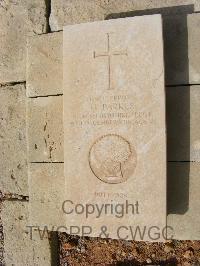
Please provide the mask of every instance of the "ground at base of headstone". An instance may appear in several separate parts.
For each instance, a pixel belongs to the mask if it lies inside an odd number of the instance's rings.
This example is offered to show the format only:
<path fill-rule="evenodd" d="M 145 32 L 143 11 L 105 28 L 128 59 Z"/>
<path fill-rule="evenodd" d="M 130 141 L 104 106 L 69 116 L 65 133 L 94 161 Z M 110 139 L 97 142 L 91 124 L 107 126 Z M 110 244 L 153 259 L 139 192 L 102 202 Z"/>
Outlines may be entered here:
<path fill-rule="evenodd" d="M 4 243 L 3 228 L 1 218 L 0 216 L 0 265 L 2 266 L 4 265 L 3 250 Z M 0 202 L 0 213 L 1 211 L 1 200 Z"/>
<path fill-rule="evenodd" d="M 154 243 L 130 241 L 93 238 L 86 237 L 82 238 L 75 236 L 71 236 L 64 233 L 59 233 L 60 247 L 60 266 L 85 266 L 90 265 L 103 266 L 107 266 L 146 265 L 188 266 L 200 266 L 200 241 L 179 241 L 175 240 L 164 243 Z"/>

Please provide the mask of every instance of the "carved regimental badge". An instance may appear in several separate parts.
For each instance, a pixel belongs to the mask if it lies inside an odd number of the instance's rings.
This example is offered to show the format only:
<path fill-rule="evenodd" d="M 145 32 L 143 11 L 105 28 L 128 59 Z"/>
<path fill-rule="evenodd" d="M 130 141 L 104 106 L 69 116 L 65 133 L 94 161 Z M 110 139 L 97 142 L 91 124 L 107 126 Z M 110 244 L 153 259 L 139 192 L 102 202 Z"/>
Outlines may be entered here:
<path fill-rule="evenodd" d="M 107 183 L 114 184 L 123 182 L 127 180 L 133 173 L 135 169 L 137 163 L 137 159 L 136 152 L 129 142 L 126 139 L 119 135 L 113 134 L 109 134 L 101 137 L 96 140 L 90 149 L 89 154 L 89 161 L 90 167 L 94 175 L 102 181 Z"/>

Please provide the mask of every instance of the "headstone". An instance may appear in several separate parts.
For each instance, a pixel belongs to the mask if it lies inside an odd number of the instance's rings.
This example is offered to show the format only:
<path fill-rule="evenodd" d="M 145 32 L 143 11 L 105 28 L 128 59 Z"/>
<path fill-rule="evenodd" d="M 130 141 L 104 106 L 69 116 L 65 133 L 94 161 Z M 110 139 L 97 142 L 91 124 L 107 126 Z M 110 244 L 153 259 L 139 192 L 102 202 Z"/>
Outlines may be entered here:
<path fill-rule="evenodd" d="M 90 226 L 90 236 L 156 241 L 163 241 L 162 234 L 157 239 L 148 231 L 153 228 L 162 231 L 166 224 L 166 146 L 164 81 L 162 24 L 160 15 L 155 15 L 82 24 L 64 27 L 63 44 L 63 65 L 64 121 L 64 147 L 65 203 L 64 208 L 66 215 L 66 227 L 75 226 L 81 231 L 82 226 Z M 145 230 L 144 236 L 131 235 L 130 228 L 134 231 L 138 225 L 140 231 Z M 97 212 L 101 208 L 101 213 Z"/>
<path fill-rule="evenodd" d="M 199 107 L 198 100 L 200 91 L 198 86 L 184 86 L 167 88 L 166 91 L 168 126 L 168 161 L 199 161 L 198 133 L 199 129 L 198 117 L 199 111 Z M 44 191 L 43 186 L 39 190 L 36 181 L 36 177 L 38 182 L 44 183 L 48 180 L 52 180 L 55 191 L 62 194 L 63 182 L 57 182 L 65 176 L 60 170 L 61 166 L 59 163 L 53 164 L 40 163 L 38 164 L 32 164 L 29 170 L 29 181 L 32 185 L 29 188 L 30 204 L 29 208 L 30 214 L 30 224 L 43 226 L 45 224 L 51 228 L 53 224 L 57 228 L 64 223 L 58 215 L 54 215 L 53 204 L 49 207 L 49 203 L 48 199 L 53 202 L 52 194 L 47 194 L 51 190 L 46 190 L 45 195 L 47 200 L 40 202 L 42 210 L 42 212 L 38 212 L 38 203 L 44 196 Z M 40 51 L 40 47 L 44 49 L 44 52 L 52 56 L 51 63 L 55 54 L 48 52 L 56 47 L 59 52 L 55 52 L 61 57 L 57 59 L 62 65 L 62 52 L 60 52 L 61 46 L 59 45 L 63 32 L 36 36 L 29 40 L 28 53 L 32 53 L 33 48 L 35 56 L 40 57 L 36 59 L 29 57 L 30 60 L 34 60 L 34 65 L 30 62 L 27 70 L 30 71 L 28 83 L 30 83 L 29 88 L 32 88 L 31 96 L 41 96 L 62 93 L 62 85 L 59 92 L 56 87 L 51 87 L 51 77 L 57 80 L 57 84 L 61 84 L 60 75 L 56 75 L 52 76 L 52 71 L 56 71 L 53 64 L 46 69 L 49 83 L 46 83 L 46 77 L 43 76 L 44 80 L 38 78 L 38 83 L 31 80 L 38 73 L 34 71 L 39 68 L 44 69 L 45 59 L 42 55 L 43 54 L 35 51 Z M 32 144 L 36 140 L 43 144 L 44 138 L 46 135 L 42 125 L 45 124 L 44 117 L 40 114 L 47 112 L 47 117 L 52 117 L 51 124 L 51 128 L 47 127 L 48 132 L 51 133 L 53 128 L 57 129 L 57 134 L 54 135 L 52 141 L 57 142 L 57 136 L 62 135 L 62 112 L 53 116 L 51 109 L 58 110 L 62 102 L 62 96 L 56 96 L 52 97 L 42 97 L 44 109 L 41 109 L 41 102 L 39 97 L 30 101 L 29 104 L 34 106 L 29 113 L 32 118 L 31 112 L 35 114 L 34 119 L 29 121 L 28 118 L 29 129 L 31 133 L 31 127 L 41 124 L 41 130 L 37 130 L 35 134 L 28 134 L 28 141 Z M 175 238 L 184 240 L 189 239 L 195 239 L 198 237 L 196 225 L 190 226 L 192 220 L 198 223 L 197 210 L 193 207 L 194 203 L 191 196 L 189 196 L 188 211 L 184 213 L 176 212 L 170 213 L 167 220 L 169 225 L 173 226 L 175 233 Z M 183 175 L 185 182 L 189 183 L 190 178 L 188 174 L 188 169 L 192 163 L 179 163 L 180 167 L 176 168 L 176 163 L 169 163 L 170 168 L 169 177 L 173 181 L 172 186 L 174 189 L 174 180 L 180 178 L 181 185 L 178 187 L 183 187 Z M 29 158 L 31 161 L 39 158 L 39 162 L 47 160 L 46 153 L 41 144 L 37 151 L 34 146 L 29 144 L 29 154 L 35 154 L 33 158 Z M 193 45 L 198 46 L 198 39 L 192 36 L 192 29 L 196 32 L 189 22 L 188 26 L 189 36 L 189 50 Z M 193 195 L 198 185 L 198 174 L 193 175 L 190 170 L 190 176 L 193 176 L 193 184 L 187 193 Z M 168 193 L 171 206 L 175 207 L 176 191 Z M 63 154 L 63 143 L 51 152 L 58 154 Z M 193 14 L 189 17 L 194 21 L 198 22 L 199 14 Z M 189 61 L 190 69 L 193 64 L 191 57 Z M 181 193 L 180 197 L 185 197 L 186 192 Z M 16 89 L 11 88 L 14 94 Z M 188 156 L 188 151 L 190 151 L 190 159 Z M 52 105 L 52 101 L 55 101 L 55 105 Z M 177 171 L 175 169 L 180 169 L 181 173 Z M 182 204 L 179 199 L 178 205 Z M 57 40 L 57 46 L 54 44 Z M 187 133 L 190 128 L 190 134 Z M 184 208 L 186 203 L 184 199 Z M 59 157 L 57 160 L 63 159 Z"/>
<path fill-rule="evenodd" d="M 194 13 L 187 16 L 177 15 L 164 16 L 164 25 L 165 23 L 164 31 L 165 39 L 164 37 L 165 55 L 165 73 L 167 85 L 194 84 L 200 84 L 200 55 L 198 51 L 200 44 L 200 27 L 198 27 L 200 20 L 200 13 Z M 27 48 L 27 97 L 33 97 L 63 94 L 62 83 L 62 32 L 55 32 L 50 34 L 39 35 L 29 38 Z M 81 23 L 77 19 L 76 23 Z M 70 15 L 65 17 L 69 19 Z"/>

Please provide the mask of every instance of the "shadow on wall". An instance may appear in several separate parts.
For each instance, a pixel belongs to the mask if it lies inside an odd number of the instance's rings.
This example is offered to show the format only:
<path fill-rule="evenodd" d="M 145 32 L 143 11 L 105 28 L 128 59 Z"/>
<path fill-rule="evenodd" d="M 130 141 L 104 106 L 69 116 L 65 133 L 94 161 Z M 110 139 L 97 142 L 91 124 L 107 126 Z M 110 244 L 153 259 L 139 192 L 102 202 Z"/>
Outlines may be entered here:
<path fill-rule="evenodd" d="M 51 266 L 54 266 L 59 265 L 59 246 L 58 233 L 56 232 L 51 232 L 50 235 L 49 244 L 50 242 L 51 258 Z"/>
<path fill-rule="evenodd" d="M 183 6 L 178 6 L 145 10 L 132 11 L 128 12 L 118 13 L 108 15 L 105 19 L 111 19 L 147 15 L 158 14 L 162 14 L 163 26 L 164 52 L 165 68 L 166 100 L 167 139 L 167 155 L 168 159 L 167 180 L 167 202 L 168 206 L 167 211 L 169 213 L 183 214 L 188 210 L 189 202 L 189 180 L 190 164 L 185 162 L 190 162 L 190 91 L 189 86 L 184 86 L 189 84 L 188 42 L 187 15 L 194 12 L 194 5 L 185 5 Z M 177 165 L 181 165 L 183 167 L 177 167 Z"/>

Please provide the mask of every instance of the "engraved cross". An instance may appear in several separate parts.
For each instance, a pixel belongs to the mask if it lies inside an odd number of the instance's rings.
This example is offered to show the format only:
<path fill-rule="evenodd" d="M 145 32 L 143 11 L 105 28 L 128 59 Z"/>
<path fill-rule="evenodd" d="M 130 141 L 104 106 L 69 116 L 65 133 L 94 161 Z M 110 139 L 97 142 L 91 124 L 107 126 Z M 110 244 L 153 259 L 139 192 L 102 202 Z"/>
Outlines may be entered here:
<path fill-rule="evenodd" d="M 110 45 L 110 41 L 111 37 L 110 34 L 112 33 L 107 33 L 107 51 L 102 53 L 98 54 L 94 51 L 94 58 L 101 57 L 107 57 L 108 61 L 108 89 L 111 90 L 109 89 L 114 89 L 113 85 L 112 87 L 113 82 L 111 66 L 111 60 L 112 56 L 119 56 L 124 55 L 128 56 L 127 51 L 112 51 Z"/>

